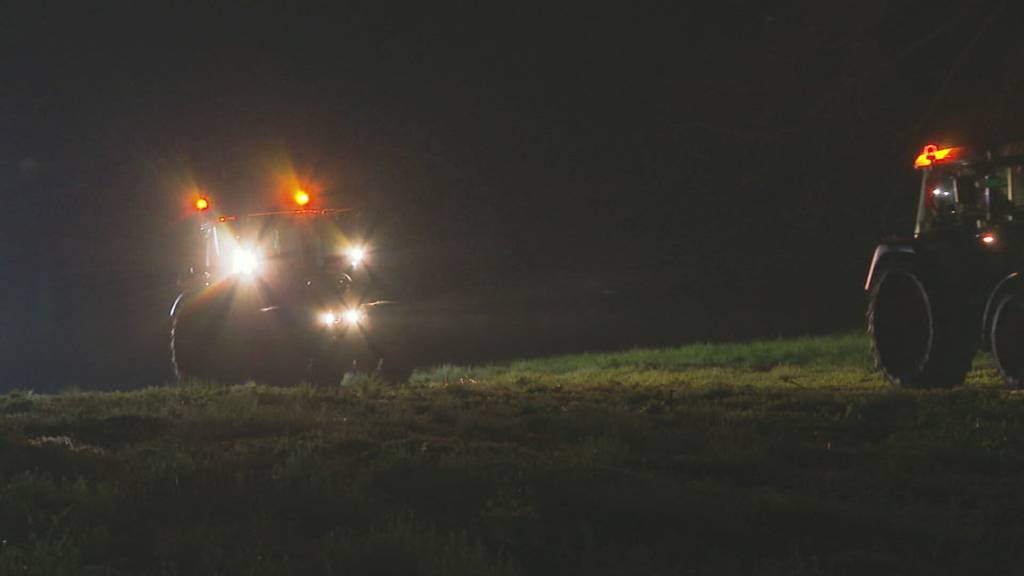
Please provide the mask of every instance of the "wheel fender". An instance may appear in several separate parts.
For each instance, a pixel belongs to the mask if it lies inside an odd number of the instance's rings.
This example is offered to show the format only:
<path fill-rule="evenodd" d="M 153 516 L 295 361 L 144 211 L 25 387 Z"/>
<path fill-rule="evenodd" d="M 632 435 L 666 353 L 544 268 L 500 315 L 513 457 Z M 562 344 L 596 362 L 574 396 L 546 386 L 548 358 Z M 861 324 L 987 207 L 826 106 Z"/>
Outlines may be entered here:
<path fill-rule="evenodd" d="M 1000 300 L 1007 294 L 1014 291 L 1019 291 L 1024 292 L 1024 276 L 1019 272 L 1014 272 L 1005 277 L 997 284 L 988 297 L 985 305 L 982 326 L 981 340 L 986 350 L 991 348 L 990 334 L 993 318 Z"/>
<path fill-rule="evenodd" d="M 185 296 L 184 292 L 178 295 L 175 299 L 171 306 L 169 313 L 169 317 L 173 318 L 179 305 Z"/>
<path fill-rule="evenodd" d="M 915 250 L 912 246 L 901 244 L 881 244 L 876 247 L 873 255 L 864 287 L 865 291 L 870 290 L 874 276 L 876 270 L 882 262 L 899 257 L 911 257 L 916 254 Z"/>

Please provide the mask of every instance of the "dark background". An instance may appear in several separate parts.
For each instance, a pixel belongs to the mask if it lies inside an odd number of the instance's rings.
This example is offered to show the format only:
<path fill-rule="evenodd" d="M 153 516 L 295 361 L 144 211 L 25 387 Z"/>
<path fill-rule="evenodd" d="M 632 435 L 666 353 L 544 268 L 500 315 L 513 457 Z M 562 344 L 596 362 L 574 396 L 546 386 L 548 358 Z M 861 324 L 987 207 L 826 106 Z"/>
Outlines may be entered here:
<path fill-rule="evenodd" d="M 911 160 L 923 145 L 1020 136 L 1023 29 L 1020 11 L 1008 3 L 858 2 L 841 9 L 828 3 L 799 1 L 759 7 L 743 2 L 602 8 L 596 4 L 495 6 L 367 3 L 310 7 L 195 6 L 6 8 L 0 29 L 0 357 L 1 389 L 124 388 L 169 382 L 166 312 L 175 294 L 176 239 L 184 225 L 182 200 L 196 183 L 219 201 L 267 185 L 269 173 L 286 161 L 320 184 L 334 203 L 360 207 L 373 224 L 374 272 L 407 302 L 417 364 L 493 361 L 528 355 L 710 340 L 816 334 L 861 326 L 864 278 L 874 243 L 885 234 L 910 232 L 917 189 Z"/>

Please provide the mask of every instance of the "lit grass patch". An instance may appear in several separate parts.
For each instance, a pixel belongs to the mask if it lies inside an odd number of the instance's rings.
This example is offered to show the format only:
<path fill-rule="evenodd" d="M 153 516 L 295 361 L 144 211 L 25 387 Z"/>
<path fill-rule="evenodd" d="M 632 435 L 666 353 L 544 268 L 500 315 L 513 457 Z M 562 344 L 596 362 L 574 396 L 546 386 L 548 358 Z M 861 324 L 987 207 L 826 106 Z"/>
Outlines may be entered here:
<path fill-rule="evenodd" d="M 714 344 L 691 344 L 673 348 L 641 349 L 612 353 L 592 353 L 517 361 L 508 364 L 473 367 L 444 366 L 427 371 L 415 372 L 412 381 L 418 383 L 477 382 L 481 380 L 499 380 L 505 382 L 512 380 L 534 378 L 539 375 L 611 373 L 634 372 L 659 373 L 688 372 L 695 369 L 722 368 L 757 372 L 770 370 L 782 366 L 869 370 L 871 363 L 864 334 L 844 334 L 830 337 L 759 341 L 744 343 Z"/>

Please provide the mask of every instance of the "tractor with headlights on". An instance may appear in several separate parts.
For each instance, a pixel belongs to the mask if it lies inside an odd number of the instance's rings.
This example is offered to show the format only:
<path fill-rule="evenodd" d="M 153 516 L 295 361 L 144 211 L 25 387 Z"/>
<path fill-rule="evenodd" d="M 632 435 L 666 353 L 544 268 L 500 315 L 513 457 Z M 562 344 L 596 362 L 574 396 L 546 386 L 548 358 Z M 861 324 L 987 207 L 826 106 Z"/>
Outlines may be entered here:
<path fill-rule="evenodd" d="M 318 385 L 336 384 L 350 371 L 378 373 L 389 378 L 402 378 L 403 371 L 388 352 L 386 333 L 395 329 L 393 319 L 386 313 L 387 303 L 374 296 L 369 249 L 353 235 L 355 211 L 317 206 L 309 193 L 296 189 L 286 209 L 230 214 L 216 210 L 212 199 L 200 195 L 194 199 L 187 247 L 188 259 L 179 278 L 180 292 L 170 309 L 170 345 L 172 365 L 178 378 L 195 377 L 231 382 L 255 379 L 278 383 L 291 383 L 306 380 Z"/>
<path fill-rule="evenodd" d="M 928 145 L 916 159 L 914 167 L 922 171 L 913 236 L 889 239 L 876 247 L 865 285 L 868 296 L 867 326 L 876 367 L 893 383 L 907 387 L 950 387 L 962 383 L 979 348 L 991 350 L 995 363 L 1008 385 L 1019 388 L 1024 382 L 1024 175 L 1024 145 L 1011 145 L 991 150 Z"/>

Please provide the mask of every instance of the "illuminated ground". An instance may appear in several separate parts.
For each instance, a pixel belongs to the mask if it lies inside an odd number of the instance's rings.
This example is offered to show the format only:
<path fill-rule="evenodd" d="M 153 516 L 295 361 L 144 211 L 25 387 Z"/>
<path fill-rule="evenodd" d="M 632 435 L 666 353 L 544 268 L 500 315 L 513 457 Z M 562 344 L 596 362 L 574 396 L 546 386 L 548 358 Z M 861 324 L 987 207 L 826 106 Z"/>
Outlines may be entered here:
<path fill-rule="evenodd" d="M 995 573 L 1021 565 L 1024 510 L 1024 396 L 1003 390 L 984 357 L 965 388 L 951 391 L 894 391 L 869 370 L 861 335 L 819 339 L 559 358 L 477 369 L 447 368 L 416 374 L 409 385 L 395 389 L 362 379 L 332 390 L 203 385 L 157 388 L 128 393 L 9 394 L 0 398 L 0 574 L 724 574 Z"/>

